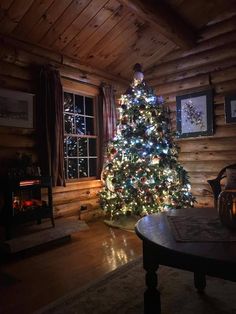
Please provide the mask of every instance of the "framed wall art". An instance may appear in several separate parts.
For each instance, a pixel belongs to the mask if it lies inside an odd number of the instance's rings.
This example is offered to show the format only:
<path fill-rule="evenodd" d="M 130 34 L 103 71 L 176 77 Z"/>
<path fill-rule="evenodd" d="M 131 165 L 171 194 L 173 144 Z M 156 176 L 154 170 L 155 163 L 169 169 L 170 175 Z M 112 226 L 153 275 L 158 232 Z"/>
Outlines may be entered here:
<path fill-rule="evenodd" d="M 213 105 L 212 90 L 207 90 L 205 91 L 197 92 L 176 97 L 176 114 L 177 132 L 177 136 L 181 138 L 192 137 L 204 136 L 208 136 L 213 135 Z"/>
<path fill-rule="evenodd" d="M 0 89 L 0 126 L 20 127 L 23 128 L 33 128 L 33 101 L 34 95 L 32 94 L 4 89 Z"/>
<path fill-rule="evenodd" d="M 229 95 L 225 96 L 225 119 L 226 123 L 236 123 L 236 94 L 232 95 Z"/>

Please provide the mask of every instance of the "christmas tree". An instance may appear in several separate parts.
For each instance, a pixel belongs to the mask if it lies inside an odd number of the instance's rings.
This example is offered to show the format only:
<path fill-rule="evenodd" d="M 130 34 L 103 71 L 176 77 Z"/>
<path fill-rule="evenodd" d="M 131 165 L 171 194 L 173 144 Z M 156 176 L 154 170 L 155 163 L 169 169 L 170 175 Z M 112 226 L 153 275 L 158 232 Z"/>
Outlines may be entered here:
<path fill-rule="evenodd" d="M 136 64 L 134 68 L 135 72 L 133 82 L 128 90 L 121 98 L 120 112 L 117 126 L 116 135 L 107 147 L 106 158 L 102 173 L 102 178 L 104 186 L 100 194 L 102 208 L 109 213 L 113 219 L 115 215 L 131 213 L 139 216 L 166 210 L 172 208 L 192 207 L 195 200 L 190 192 L 190 188 L 188 174 L 178 162 L 178 150 L 176 145 L 173 140 L 174 134 L 170 131 L 168 110 L 164 108 L 163 98 L 155 95 L 152 89 L 144 82 L 140 64 Z"/>

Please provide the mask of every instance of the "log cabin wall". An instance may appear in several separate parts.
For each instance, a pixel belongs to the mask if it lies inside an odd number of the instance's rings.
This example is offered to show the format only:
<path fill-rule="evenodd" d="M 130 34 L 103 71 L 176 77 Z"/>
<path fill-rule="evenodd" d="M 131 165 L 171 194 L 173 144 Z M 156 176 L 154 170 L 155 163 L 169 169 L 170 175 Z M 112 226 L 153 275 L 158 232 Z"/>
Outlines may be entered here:
<path fill-rule="evenodd" d="M 206 179 L 214 178 L 223 167 L 230 164 L 236 163 L 236 124 L 226 124 L 224 110 L 224 98 L 226 94 L 236 93 L 236 19 L 233 17 L 226 20 L 207 27 L 206 29 L 202 31 L 201 36 L 196 47 L 190 50 L 183 52 L 179 50 L 171 53 L 147 73 L 146 78 L 151 85 L 154 86 L 156 93 L 163 96 L 171 112 L 171 121 L 173 129 L 176 129 L 176 96 L 213 88 L 214 114 L 214 136 L 205 137 L 178 139 L 177 142 L 180 149 L 179 160 L 184 167 L 189 173 L 192 186 L 192 191 L 198 202 L 195 207 L 209 207 L 213 206 L 213 199 Z"/>
<path fill-rule="evenodd" d="M 8 38 L 1 37 L 0 62 L 0 88 L 27 92 L 35 94 L 36 90 L 36 83 L 34 79 L 34 65 L 37 65 L 50 63 L 59 69 L 62 79 L 63 88 L 68 91 L 75 92 L 87 95 L 97 96 L 99 92 L 99 85 L 103 82 L 107 82 L 113 85 L 119 95 L 121 86 L 118 81 L 108 74 L 86 68 L 77 64 L 74 60 L 38 47 Z M 89 180 L 78 182 L 68 182 L 65 187 L 54 187 L 53 192 L 54 212 L 55 216 L 61 216 L 79 213 L 82 205 L 86 210 L 80 213 L 81 217 L 85 219 L 89 219 L 101 213 L 99 209 L 99 202 L 97 194 L 101 187 L 101 180 Z M 25 153 L 32 155 L 33 159 L 37 161 L 37 153 L 35 147 L 35 129 L 30 129 L 7 127 L 0 127 L 0 153 L 1 175 L 5 175 L 10 160 L 15 158 L 16 152 Z"/>

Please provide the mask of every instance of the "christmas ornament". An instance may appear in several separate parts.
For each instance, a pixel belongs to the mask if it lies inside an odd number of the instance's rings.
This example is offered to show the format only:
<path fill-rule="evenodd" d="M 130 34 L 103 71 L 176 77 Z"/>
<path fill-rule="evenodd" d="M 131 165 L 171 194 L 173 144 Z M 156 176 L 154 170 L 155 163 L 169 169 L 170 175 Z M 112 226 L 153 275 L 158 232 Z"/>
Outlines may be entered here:
<path fill-rule="evenodd" d="M 159 164 L 161 158 L 158 156 L 156 155 L 152 158 L 151 163 L 151 164 L 155 165 L 153 164 Z"/>
<path fill-rule="evenodd" d="M 114 147 L 112 148 L 111 148 L 110 152 L 113 156 L 114 155 L 118 152 L 117 151 Z"/>
<path fill-rule="evenodd" d="M 136 63 L 133 69 L 134 69 L 134 77 L 133 75 L 134 80 L 134 84 L 135 86 L 139 84 L 143 81 L 144 77 L 143 72 L 142 74 L 142 69 L 141 65 L 137 63 L 137 65 Z"/>

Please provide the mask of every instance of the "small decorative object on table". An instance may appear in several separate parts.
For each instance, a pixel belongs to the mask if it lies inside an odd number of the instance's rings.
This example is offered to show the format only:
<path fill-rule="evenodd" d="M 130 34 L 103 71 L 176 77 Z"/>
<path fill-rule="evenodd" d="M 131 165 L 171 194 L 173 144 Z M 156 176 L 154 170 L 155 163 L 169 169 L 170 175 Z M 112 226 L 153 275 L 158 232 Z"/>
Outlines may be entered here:
<path fill-rule="evenodd" d="M 223 225 L 230 228 L 231 229 L 236 229 L 236 191 L 235 189 L 233 190 L 225 190 L 221 192 L 218 198 L 218 210 L 220 219 Z"/>

